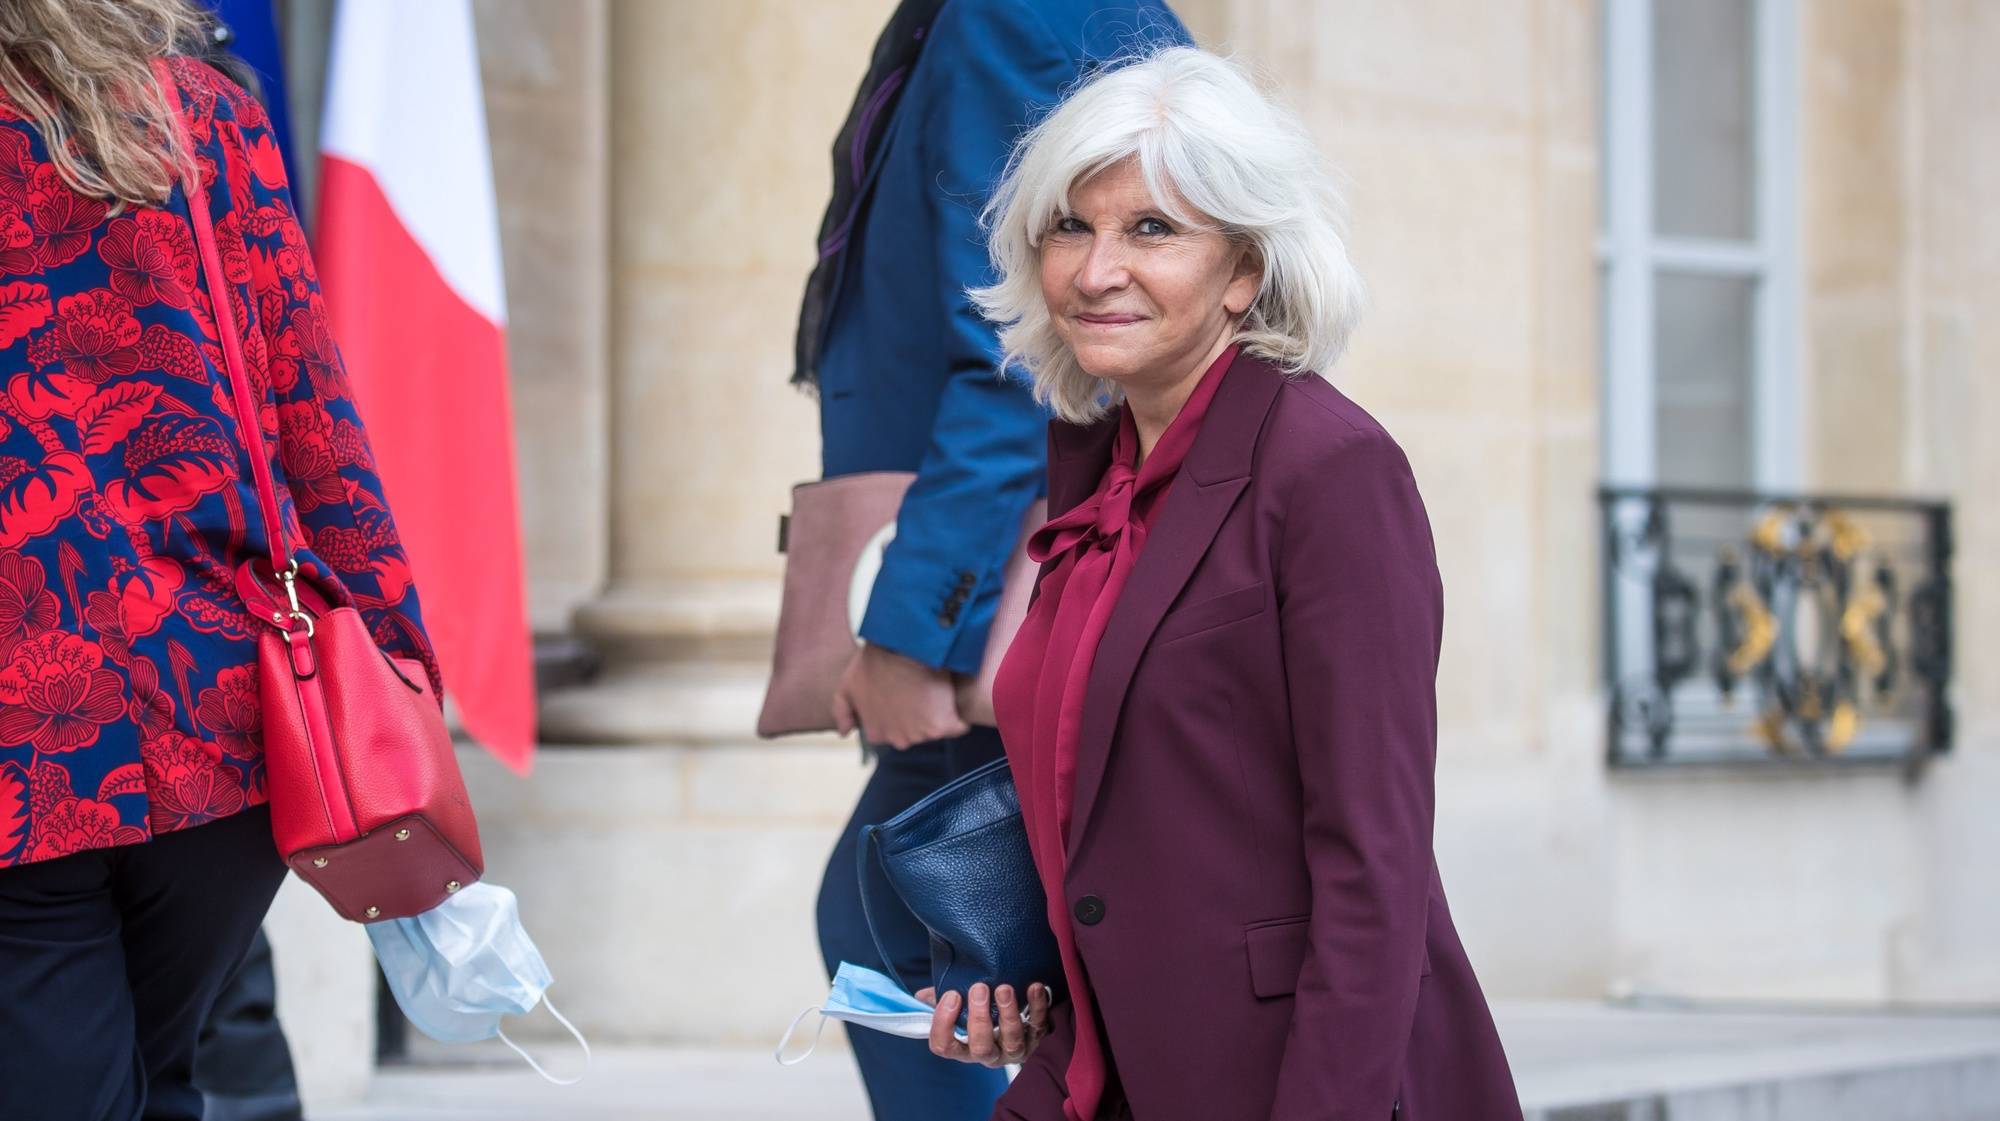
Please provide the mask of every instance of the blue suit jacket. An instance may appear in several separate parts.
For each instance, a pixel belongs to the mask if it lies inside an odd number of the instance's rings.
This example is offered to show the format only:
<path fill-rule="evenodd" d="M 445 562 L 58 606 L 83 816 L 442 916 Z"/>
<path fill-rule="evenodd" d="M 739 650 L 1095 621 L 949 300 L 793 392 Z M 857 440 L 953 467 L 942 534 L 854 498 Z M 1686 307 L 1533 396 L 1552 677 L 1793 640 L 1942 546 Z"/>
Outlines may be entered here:
<path fill-rule="evenodd" d="M 969 302 L 964 291 L 993 279 L 977 219 L 1017 137 L 1095 65 L 1152 44 L 1189 41 L 1184 27 L 1161 0 L 947 0 L 937 17 L 863 182 L 860 213 L 841 260 L 819 363 L 824 475 L 888 470 L 916 472 L 861 628 L 862 639 L 932 666 L 969 674 L 979 669 L 1004 570 L 1028 506 L 1045 491 L 1046 417 L 1020 378 L 999 376 L 997 334 Z"/>

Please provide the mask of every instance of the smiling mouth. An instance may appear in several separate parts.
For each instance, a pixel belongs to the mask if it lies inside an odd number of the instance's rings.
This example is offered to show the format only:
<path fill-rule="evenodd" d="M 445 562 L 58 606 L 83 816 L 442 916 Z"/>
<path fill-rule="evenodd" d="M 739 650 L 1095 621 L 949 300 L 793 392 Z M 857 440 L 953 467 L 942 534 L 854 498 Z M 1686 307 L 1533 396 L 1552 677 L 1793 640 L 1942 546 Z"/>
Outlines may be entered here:
<path fill-rule="evenodd" d="M 1133 325 L 1143 321 L 1145 317 L 1129 314 L 1083 314 L 1075 317 L 1080 323 L 1097 327 L 1117 327 Z"/>

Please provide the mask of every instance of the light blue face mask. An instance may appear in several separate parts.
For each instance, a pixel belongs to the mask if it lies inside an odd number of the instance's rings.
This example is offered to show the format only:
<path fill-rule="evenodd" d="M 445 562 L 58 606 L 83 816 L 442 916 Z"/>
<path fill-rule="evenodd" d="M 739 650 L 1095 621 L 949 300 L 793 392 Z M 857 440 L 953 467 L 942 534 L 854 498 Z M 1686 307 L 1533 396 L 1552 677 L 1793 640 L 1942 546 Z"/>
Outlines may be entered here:
<path fill-rule="evenodd" d="M 515 895 L 503 887 L 475 881 L 437 907 L 416 917 L 366 924 L 379 962 L 401 1009 L 418 1028 L 440 1042 L 469 1042 L 498 1037 L 544 1078 L 559 1085 L 570 1085 L 581 1079 L 556 1080 L 500 1029 L 503 1016 L 528 1014 L 544 997 L 553 979 L 544 960 L 521 924 Z M 581 1033 L 549 1003 L 549 1011 L 583 1045 L 588 1070 L 591 1050 Z"/>
<path fill-rule="evenodd" d="M 835 1020 L 908 1039 L 929 1039 L 935 1009 L 904 990 L 896 981 L 879 972 L 842 961 L 838 968 L 827 1000 L 818 1007 L 806 1009 L 793 1022 L 778 1045 L 775 1056 L 782 1065 L 797 1065 L 814 1052 L 828 1020 Z M 785 1052 L 801 1024 L 815 1012 L 822 1016 L 812 1042 L 803 1053 L 787 1059 Z M 954 1035 L 962 1042 L 969 1038 L 961 1028 Z"/>

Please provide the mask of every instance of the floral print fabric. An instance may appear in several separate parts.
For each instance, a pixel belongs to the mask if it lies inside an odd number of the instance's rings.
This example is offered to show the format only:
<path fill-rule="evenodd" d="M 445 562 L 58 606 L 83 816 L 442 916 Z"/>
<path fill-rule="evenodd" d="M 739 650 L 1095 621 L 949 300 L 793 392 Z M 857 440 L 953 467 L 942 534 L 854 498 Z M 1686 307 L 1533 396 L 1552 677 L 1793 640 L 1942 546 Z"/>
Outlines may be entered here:
<path fill-rule="evenodd" d="M 132 842 L 228 816 L 266 800 L 254 628 L 233 586 L 238 565 L 269 552 L 182 193 L 167 206 L 114 212 L 108 203 L 72 192 L 50 163 L 41 136 L 0 93 L 0 683 L 0 867 Z M 181 59 L 172 64 L 211 204 L 224 270 L 260 412 L 289 537 L 308 579 L 337 601 L 359 608 L 384 649 L 421 660 L 437 678 L 405 558 L 342 367 L 266 113 L 253 98 L 205 65 Z"/>

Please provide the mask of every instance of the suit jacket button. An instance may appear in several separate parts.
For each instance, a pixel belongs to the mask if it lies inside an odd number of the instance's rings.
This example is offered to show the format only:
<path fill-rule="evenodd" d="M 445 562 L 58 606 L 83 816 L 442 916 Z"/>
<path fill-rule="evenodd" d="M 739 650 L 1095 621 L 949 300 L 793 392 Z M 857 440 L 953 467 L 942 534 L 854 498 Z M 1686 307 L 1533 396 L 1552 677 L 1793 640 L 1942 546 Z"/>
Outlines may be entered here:
<path fill-rule="evenodd" d="M 977 581 L 976 576 L 972 571 L 963 571 L 959 577 L 959 585 L 961 588 L 970 589 L 976 586 Z"/>
<path fill-rule="evenodd" d="M 1078 922 L 1086 926 L 1094 926 L 1104 919 L 1106 911 L 1104 902 L 1098 896 L 1088 895 L 1079 899 L 1074 908 L 1074 915 Z"/>
<path fill-rule="evenodd" d="M 955 616 L 949 612 L 944 612 L 937 615 L 937 621 L 941 627 L 949 629 L 955 624 Z"/>

